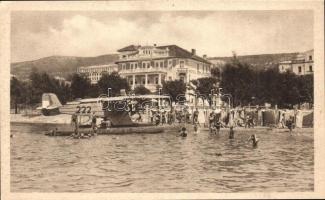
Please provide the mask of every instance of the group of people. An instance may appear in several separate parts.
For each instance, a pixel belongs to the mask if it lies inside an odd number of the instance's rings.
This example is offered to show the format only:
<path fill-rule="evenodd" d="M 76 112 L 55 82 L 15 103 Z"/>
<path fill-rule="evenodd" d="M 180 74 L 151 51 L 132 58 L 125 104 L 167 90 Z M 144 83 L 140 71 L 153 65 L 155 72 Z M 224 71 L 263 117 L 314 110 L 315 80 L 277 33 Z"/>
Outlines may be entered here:
<path fill-rule="evenodd" d="M 172 109 L 168 111 L 164 110 L 152 110 L 151 113 L 151 122 L 156 125 L 170 124 L 177 123 L 194 123 L 195 120 L 199 120 L 198 119 L 199 112 L 197 108 L 196 109 L 193 113 L 192 115 L 187 108 L 177 111 L 176 110 L 172 108 Z"/>
<path fill-rule="evenodd" d="M 73 114 L 71 118 L 71 123 L 74 127 L 74 131 L 73 132 L 70 136 L 71 138 L 78 139 L 90 138 L 91 137 L 97 135 L 97 118 L 94 112 L 93 112 L 91 116 L 91 130 L 89 130 L 84 132 L 79 131 L 80 125 L 80 123 L 78 119 L 78 115 L 77 114 Z"/>
<path fill-rule="evenodd" d="M 248 142 L 252 142 L 252 146 L 256 148 L 259 141 L 259 139 L 255 136 L 257 135 L 253 134 L 248 138 Z M 187 129 L 185 128 L 187 127 L 182 127 L 180 131 L 180 132 L 179 136 L 182 137 L 187 137 L 188 133 Z M 235 132 L 233 126 L 230 126 L 229 135 L 229 139 L 234 139 L 235 135 Z M 194 123 L 194 132 L 198 132 L 197 124 L 200 124 L 198 123 Z M 218 131 L 218 135 L 219 134 L 220 128 L 214 133 L 217 134 Z"/>

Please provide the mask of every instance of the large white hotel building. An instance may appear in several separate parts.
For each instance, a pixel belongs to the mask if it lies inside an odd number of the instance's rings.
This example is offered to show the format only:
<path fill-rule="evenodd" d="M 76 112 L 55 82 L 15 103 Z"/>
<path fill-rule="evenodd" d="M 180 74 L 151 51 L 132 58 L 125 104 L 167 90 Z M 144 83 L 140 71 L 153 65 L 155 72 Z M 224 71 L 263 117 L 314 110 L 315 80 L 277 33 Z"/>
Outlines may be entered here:
<path fill-rule="evenodd" d="M 206 56 L 201 57 L 196 54 L 196 50 L 192 48 L 191 52 L 184 49 L 176 45 L 160 46 L 155 45 L 149 46 L 130 45 L 118 50 L 119 54 L 119 59 L 113 64 L 97 66 L 82 67 L 78 68 L 78 72 L 87 74 L 93 84 L 96 84 L 100 78 L 102 73 L 106 72 L 110 73 L 117 70 L 121 77 L 126 78 L 132 89 L 138 86 L 142 85 L 152 91 L 156 90 L 157 86 L 161 86 L 163 81 L 175 80 L 178 79 L 188 83 L 189 81 L 204 77 L 210 76 L 210 72 L 212 65 L 206 58 Z"/>
<path fill-rule="evenodd" d="M 119 54 L 119 59 L 116 63 L 118 67 L 119 74 L 123 77 L 126 78 L 132 89 L 138 86 L 142 85 L 152 91 L 154 91 L 158 85 L 162 85 L 162 81 L 166 81 L 179 79 L 187 83 L 191 80 L 194 80 L 203 77 L 210 76 L 211 63 L 206 58 L 206 56 L 202 57 L 197 56 L 195 49 L 190 52 L 175 45 L 161 46 L 139 46 L 131 45 L 118 50 Z"/>

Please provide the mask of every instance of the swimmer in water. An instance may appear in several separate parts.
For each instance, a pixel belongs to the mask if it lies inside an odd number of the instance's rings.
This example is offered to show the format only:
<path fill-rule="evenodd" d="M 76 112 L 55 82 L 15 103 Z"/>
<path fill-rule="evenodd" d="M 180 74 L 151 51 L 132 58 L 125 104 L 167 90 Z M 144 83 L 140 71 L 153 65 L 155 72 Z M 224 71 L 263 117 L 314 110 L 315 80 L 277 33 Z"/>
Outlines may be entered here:
<path fill-rule="evenodd" d="M 197 127 L 201 127 L 199 122 L 197 121 L 199 120 L 195 120 L 194 123 L 194 129 L 195 133 L 198 133 L 199 132 L 199 128 Z"/>
<path fill-rule="evenodd" d="M 249 142 L 251 139 L 253 147 L 257 147 L 257 145 L 259 141 L 256 136 L 255 134 L 252 134 L 248 140 Z"/>
<path fill-rule="evenodd" d="M 234 133 L 233 126 L 230 126 L 229 137 L 229 139 L 234 139 Z"/>
<path fill-rule="evenodd" d="M 180 132 L 180 136 L 183 137 L 187 137 L 187 132 L 185 127 L 183 127 Z"/>

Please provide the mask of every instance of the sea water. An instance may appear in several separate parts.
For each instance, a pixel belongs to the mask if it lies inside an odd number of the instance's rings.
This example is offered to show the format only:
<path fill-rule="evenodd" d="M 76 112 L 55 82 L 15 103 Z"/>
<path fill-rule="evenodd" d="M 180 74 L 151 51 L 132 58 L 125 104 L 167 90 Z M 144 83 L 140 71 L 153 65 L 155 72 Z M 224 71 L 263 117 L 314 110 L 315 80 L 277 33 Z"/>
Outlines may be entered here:
<path fill-rule="evenodd" d="M 222 130 L 220 135 L 211 134 L 207 131 L 201 131 L 197 134 L 189 133 L 186 138 L 177 137 L 178 131 L 155 134 L 101 135 L 93 138 L 80 140 L 63 137 L 49 137 L 44 135 L 44 130 L 38 127 L 23 125 L 11 125 L 11 132 L 14 136 L 11 140 L 11 192 L 160 192 L 271 192 L 312 191 L 314 187 L 314 158 L 313 133 L 307 133 L 292 135 L 286 132 L 279 133 L 267 131 L 255 132 L 260 141 L 256 149 L 247 140 L 254 130 L 235 132 L 235 139 L 228 140 L 228 131 Z"/>

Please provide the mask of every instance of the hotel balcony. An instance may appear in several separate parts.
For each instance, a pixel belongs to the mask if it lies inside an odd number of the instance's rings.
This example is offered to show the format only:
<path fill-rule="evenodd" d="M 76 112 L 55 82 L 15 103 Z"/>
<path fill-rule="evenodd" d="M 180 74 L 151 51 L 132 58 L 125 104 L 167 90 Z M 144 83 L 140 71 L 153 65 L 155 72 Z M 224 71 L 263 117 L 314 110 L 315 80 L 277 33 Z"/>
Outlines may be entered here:
<path fill-rule="evenodd" d="M 160 68 L 153 67 L 155 68 L 149 67 L 151 68 L 144 68 L 128 69 L 122 69 L 118 72 L 121 74 L 128 74 L 145 73 L 158 73 L 170 71 L 169 70 L 168 68 L 162 68 L 158 67 Z"/>

